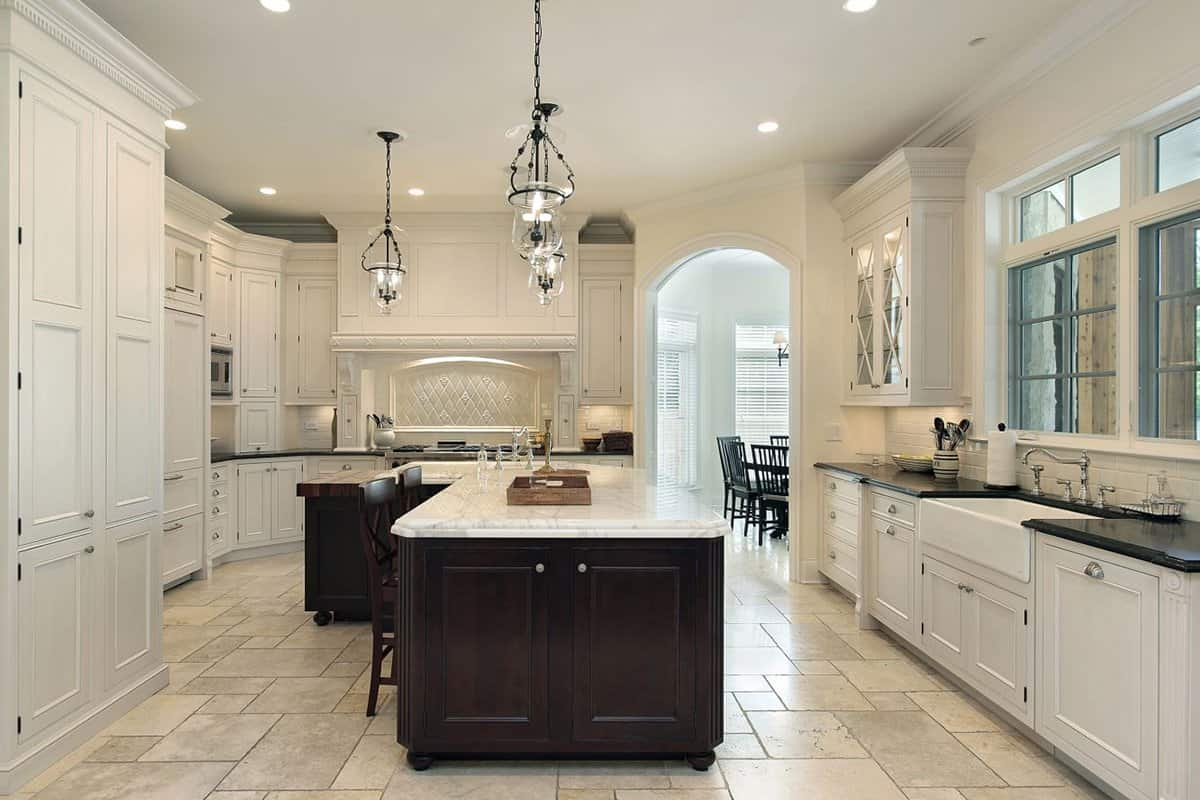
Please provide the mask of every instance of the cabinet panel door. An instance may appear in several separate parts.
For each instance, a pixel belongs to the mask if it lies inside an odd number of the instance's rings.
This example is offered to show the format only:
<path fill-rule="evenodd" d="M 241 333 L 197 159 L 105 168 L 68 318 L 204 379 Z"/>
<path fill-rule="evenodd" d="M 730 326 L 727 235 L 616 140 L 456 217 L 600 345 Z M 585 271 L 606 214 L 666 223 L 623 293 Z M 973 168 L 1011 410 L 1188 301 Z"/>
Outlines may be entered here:
<path fill-rule="evenodd" d="M 240 405 L 237 412 L 239 420 L 239 436 L 238 451 L 243 452 L 267 451 L 276 449 L 277 435 L 277 408 L 275 402 L 245 402 Z"/>
<path fill-rule="evenodd" d="M 105 530 L 107 567 L 105 579 L 107 625 L 103 627 L 108 639 L 103 648 L 106 667 L 106 686 L 112 688 L 141 676 L 152 667 L 161 648 L 161 608 L 162 600 L 159 549 L 158 518 L 152 517 Z"/>
<path fill-rule="evenodd" d="M 618 278 L 586 278 L 581 281 L 583 305 L 581 324 L 581 369 L 583 402 L 615 401 L 623 397 L 622 374 L 622 281 Z"/>
<path fill-rule="evenodd" d="M 269 463 L 240 464 L 237 468 L 238 481 L 237 492 L 238 512 L 237 521 L 237 540 L 240 545 L 269 543 L 271 535 L 274 500 L 271 467 Z"/>
<path fill-rule="evenodd" d="M 204 436 L 204 420 L 206 415 L 208 347 L 203 336 L 204 318 L 194 315 L 168 309 L 165 313 L 164 343 L 166 350 L 164 384 L 164 472 L 169 473 L 201 467 L 209 445 Z"/>
<path fill-rule="evenodd" d="M 1108 561 L 1042 543 L 1038 551 L 1038 616 L 1040 639 L 1038 695 L 1039 699 L 1038 732 L 1107 779 L 1129 784 L 1147 796 L 1154 796 L 1157 780 L 1158 578 Z"/>
<path fill-rule="evenodd" d="M 27 740 L 85 704 L 90 694 L 92 632 L 95 626 L 93 592 L 94 534 L 86 534 L 21 552 L 19 558 L 21 578 L 18 583 L 19 667 L 19 713 L 21 717 L 21 741 Z"/>
<path fill-rule="evenodd" d="M 333 279 L 317 278 L 300 278 L 297 282 L 297 342 L 298 360 L 296 374 L 296 393 L 300 400 L 318 400 L 327 404 L 336 394 L 336 378 L 335 359 L 331 349 L 330 340 L 336 324 L 336 283 Z"/>
<path fill-rule="evenodd" d="M 201 513 L 205 502 L 204 493 L 204 470 L 197 469 L 165 474 L 163 481 L 163 521 L 169 521 L 183 517 Z"/>
<path fill-rule="evenodd" d="M 923 564 L 923 629 L 921 635 L 922 647 L 931 657 L 948 666 L 962 670 L 965 666 L 966 616 L 966 593 L 963 573 L 933 559 L 925 558 Z"/>
<path fill-rule="evenodd" d="M 304 499 L 296 496 L 296 485 L 304 480 L 303 461 L 285 461 L 273 463 L 272 480 L 275 502 L 271 539 L 275 540 L 292 540 L 303 537 Z"/>
<path fill-rule="evenodd" d="M 107 328 L 107 442 L 106 455 L 108 524 L 152 513 L 160 508 L 162 481 L 161 397 L 163 386 L 161 360 L 163 196 L 162 155 L 110 123 L 108 129 L 107 265 L 108 303 Z"/>
<path fill-rule="evenodd" d="M 165 242 L 165 299 L 168 304 L 196 310 L 202 305 L 203 300 L 204 278 L 203 251 L 200 247 L 167 235 Z"/>
<path fill-rule="evenodd" d="M 93 228 L 94 198 L 93 118 L 90 111 L 33 77 L 23 73 L 24 97 L 20 103 L 19 196 L 22 243 L 19 249 L 19 333 L 17 337 L 21 389 L 19 394 L 17 435 L 21 468 L 19 499 L 23 545 L 90 528 L 93 520 L 85 513 L 95 508 L 92 451 L 94 419 L 93 409 L 95 303 L 93 281 L 96 247 Z"/>
<path fill-rule="evenodd" d="M 908 298 L 910 280 L 908 216 L 900 216 L 884 226 L 880 241 L 882 259 L 879 271 L 879 332 L 881 346 L 879 352 L 877 383 L 881 384 L 880 391 L 885 394 L 903 393 L 907 387 L 908 341 L 909 337 Z"/>
<path fill-rule="evenodd" d="M 161 584 L 165 585 L 200 569 L 202 567 L 204 515 L 196 515 L 165 524 L 162 529 L 161 558 Z"/>
<path fill-rule="evenodd" d="M 594 549 L 579 547 L 572 549 L 574 585 L 573 614 L 574 691 L 573 736 L 576 741 L 676 741 L 696 738 L 697 602 L 697 556 L 691 549 Z"/>
<path fill-rule="evenodd" d="M 1020 709 L 1026 706 L 1027 671 L 1030 648 L 1029 635 L 1030 629 L 1027 625 L 1028 604 L 1024 598 L 978 579 L 971 579 L 967 581 L 972 590 L 969 594 L 967 673 L 983 691 Z"/>
<path fill-rule="evenodd" d="M 209 324 L 211 343 L 219 345 L 233 345 L 233 340 L 235 313 L 235 302 L 234 269 L 210 258 L 206 312 Z"/>
<path fill-rule="evenodd" d="M 875 237 L 871 236 L 851 247 L 853 264 L 853 285 L 851 291 L 851 355 L 849 391 L 852 395 L 874 394 L 880 386 L 877 376 L 879 371 L 877 358 L 879 335 L 877 284 L 877 276 L 882 258 L 881 246 Z"/>
<path fill-rule="evenodd" d="M 518 547 L 500 549 L 491 545 L 486 551 L 463 548 L 431 549 L 427 552 L 425 570 L 427 669 L 425 684 L 425 734 L 432 740 L 454 741 L 487 739 L 494 742 L 542 740 L 549 738 L 549 613 L 552 574 L 549 549 Z"/>
<path fill-rule="evenodd" d="M 279 297 L 277 277 L 268 273 L 241 271 L 240 276 L 240 317 L 238 349 L 240 388 L 241 398 L 276 397 L 278 385 L 278 361 L 277 344 Z"/>
<path fill-rule="evenodd" d="M 870 612 L 894 630 L 907 638 L 913 638 L 915 633 L 915 605 L 914 554 L 915 538 L 913 532 L 905 526 L 879 519 L 873 516 L 871 520 L 871 543 L 873 550 L 870 565 L 872 572 L 872 587 L 869 597 Z"/>

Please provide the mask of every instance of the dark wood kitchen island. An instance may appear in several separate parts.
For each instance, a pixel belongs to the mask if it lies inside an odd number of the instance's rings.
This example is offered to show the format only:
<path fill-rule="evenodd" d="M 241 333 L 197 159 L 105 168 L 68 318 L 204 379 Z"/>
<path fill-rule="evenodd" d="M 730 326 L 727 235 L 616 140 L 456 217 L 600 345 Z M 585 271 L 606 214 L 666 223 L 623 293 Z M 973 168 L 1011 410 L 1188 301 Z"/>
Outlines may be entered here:
<path fill-rule="evenodd" d="M 401 586 L 397 612 L 399 671 L 397 736 L 414 768 L 425 769 L 438 757 L 686 758 L 697 769 L 707 769 L 723 736 L 723 546 L 728 524 L 689 493 L 652 487 L 641 470 L 591 466 L 592 506 L 507 506 L 504 488 L 517 472 L 493 473 L 485 488 L 471 474 L 399 519 L 392 528 L 399 541 L 397 568 Z"/>

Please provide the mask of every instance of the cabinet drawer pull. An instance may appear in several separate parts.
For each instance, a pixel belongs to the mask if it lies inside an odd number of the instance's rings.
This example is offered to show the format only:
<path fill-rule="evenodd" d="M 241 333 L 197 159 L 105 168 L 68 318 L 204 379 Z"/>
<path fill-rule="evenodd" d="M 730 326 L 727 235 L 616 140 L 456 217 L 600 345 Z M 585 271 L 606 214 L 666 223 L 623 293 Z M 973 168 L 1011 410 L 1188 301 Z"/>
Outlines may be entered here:
<path fill-rule="evenodd" d="M 535 573 L 541 574 L 545 572 L 545 566 L 541 563 L 537 563 L 535 566 Z"/>
<path fill-rule="evenodd" d="M 175 481 L 183 479 L 185 476 L 181 473 L 177 473 L 177 474 L 165 476 L 163 481 Z"/>
<path fill-rule="evenodd" d="M 220 491 L 217 489 L 213 489 L 212 492 L 212 497 L 216 497 L 220 496 Z"/>
<path fill-rule="evenodd" d="M 835 481 L 830 481 L 829 483 L 829 487 L 830 491 L 836 491 L 837 489 L 837 485 Z"/>
<path fill-rule="evenodd" d="M 95 514 L 94 510 L 88 509 L 90 510 L 85 511 L 82 516 L 89 519 L 94 518 Z"/>
<path fill-rule="evenodd" d="M 973 593 L 975 590 L 971 587 L 962 583 L 957 584 L 959 590 L 964 592 L 968 594 Z"/>
<path fill-rule="evenodd" d="M 585 563 L 580 563 L 577 567 L 577 571 L 582 574 L 587 572 L 588 568 Z"/>
<path fill-rule="evenodd" d="M 89 545 L 84 548 L 83 553 L 86 554 L 93 554 L 96 548 L 92 545 Z"/>
<path fill-rule="evenodd" d="M 219 506 L 213 506 L 212 515 L 216 516 L 222 514 L 221 510 Z"/>
<path fill-rule="evenodd" d="M 886 528 L 886 533 L 891 536 L 896 536 L 896 532 L 894 526 L 890 525 Z"/>
<path fill-rule="evenodd" d="M 215 471 L 212 475 L 213 480 L 219 480 L 220 478 L 220 473 Z"/>
<path fill-rule="evenodd" d="M 837 516 L 835 511 L 830 511 L 829 514 L 829 518 L 832 520 L 836 520 Z"/>
<path fill-rule="evenodd" d="M 1084 574 L 1091 578 L 1100 579 L 1104 579 L 1105 575 L 1104 571 L 1100 564 L 1094 561 L 1088 563 L 1084 569 Z"/>
<path fill-rule="evenodd" d="M 183 528 L 183 523 L 174 523 L 174 524 L 164 527 L 163 530 L 164 533 L 168 532 L 172 532 Z"/>
<path fill-rule="evenodd" d="M 220 539 L 220 532 L 215 530 L 212 534 L 212 540 L 217 541 Z"/>
<path fill-rule="evenodd" d="M 831 550 L 829 554 L 829 558 L 831 561 L 835 561 L 837 557 L 836 552 Z"/>
<path fill-rule="evenodd" d="M 342 470 L 347 471 L 351 470 L 352 466 L 349 464 L 345 464 L 342 466 Z"/>
<path fill-rule="evenodd" d="M 893 515 L 897 513 L 897 506 L 894 504 L 890 504 L 887 509 L 887 513 Z"/>

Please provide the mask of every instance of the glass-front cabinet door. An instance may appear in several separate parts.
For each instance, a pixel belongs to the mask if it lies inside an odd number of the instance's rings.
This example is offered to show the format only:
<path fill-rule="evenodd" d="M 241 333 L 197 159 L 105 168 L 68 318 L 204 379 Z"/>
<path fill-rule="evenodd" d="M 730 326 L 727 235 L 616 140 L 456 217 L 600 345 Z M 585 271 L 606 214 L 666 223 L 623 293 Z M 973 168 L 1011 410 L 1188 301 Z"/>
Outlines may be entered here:
<path fill-rule="evenodd" d="M 907 217 L 884 227 L 881 240 L 882 254 L 879 279 L 880 283 L 881 334 L 880 363 L 877 382 L 883 393 L 903 392 L 906 388 L 908 287 L 909 283 Z"/>
<path fill-rule="evenodd" d="M 878 246 L 874 238 L 865 240 L 853 248 L 855 275 L 854 295 L 855 303 L 851 316 L 854 359 L 850 389 L 852 394 L 870 394 L 878 388 L 876 357 L 876 282 Z"/>

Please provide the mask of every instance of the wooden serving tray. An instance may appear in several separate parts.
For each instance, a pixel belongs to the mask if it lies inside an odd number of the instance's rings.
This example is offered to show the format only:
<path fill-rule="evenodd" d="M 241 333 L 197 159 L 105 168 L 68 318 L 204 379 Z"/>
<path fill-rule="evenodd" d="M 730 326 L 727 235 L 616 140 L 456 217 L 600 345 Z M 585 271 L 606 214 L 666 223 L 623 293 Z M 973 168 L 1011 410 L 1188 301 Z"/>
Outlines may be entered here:
<path fill-rule="evenodd" d="M 506 491 L 507 505 L 592 505 L 591 492 L 587 474 L 576 471 L 565 471 L 531 476 L 516 476 Z"/>

